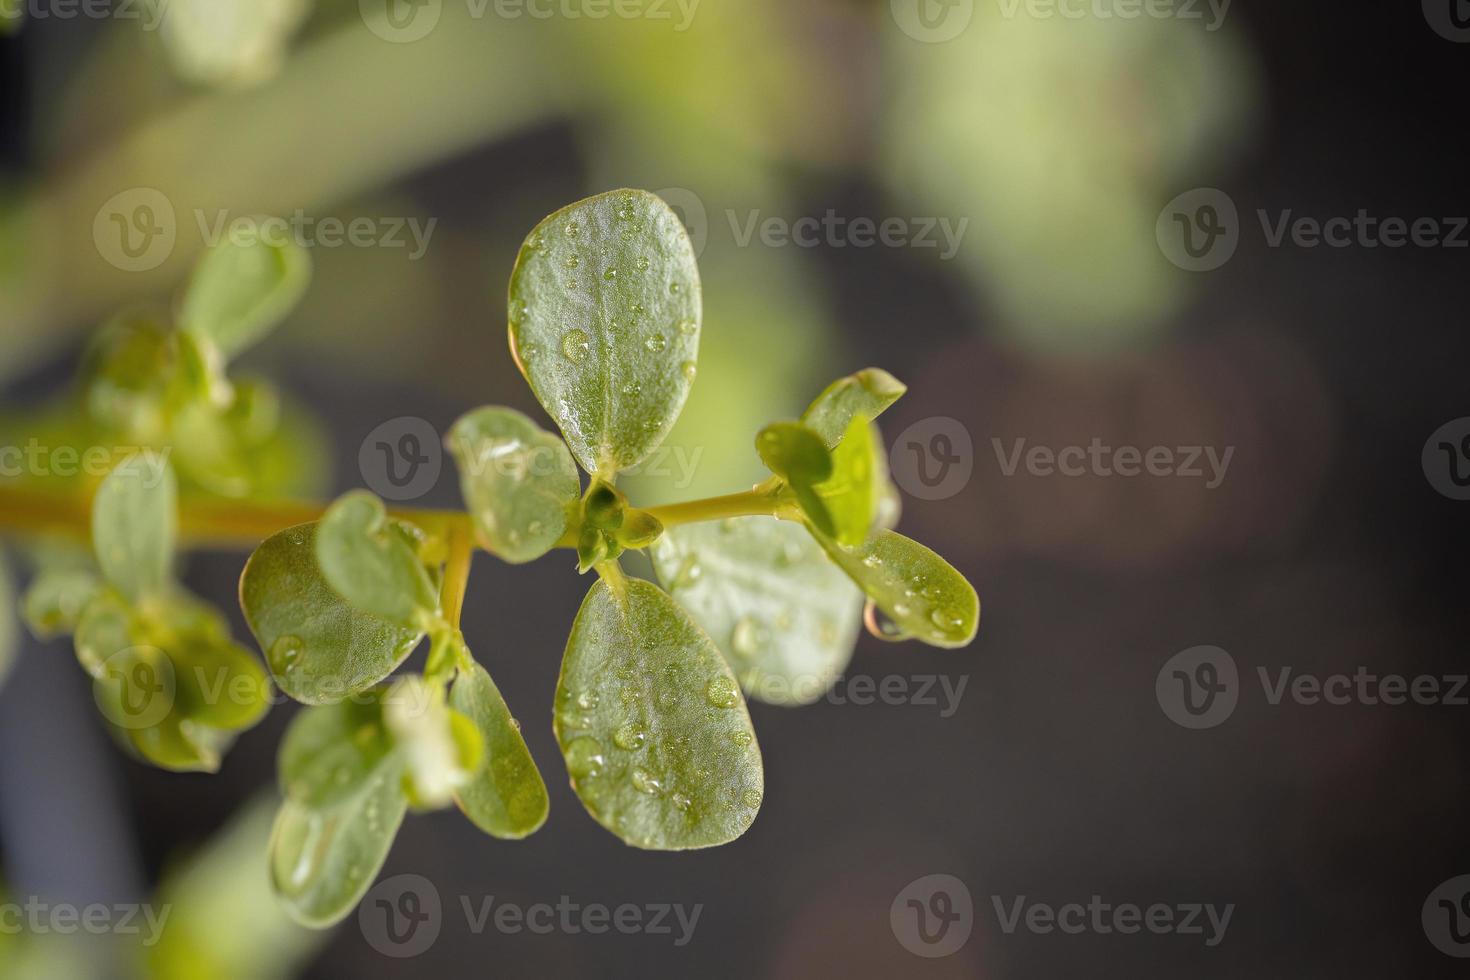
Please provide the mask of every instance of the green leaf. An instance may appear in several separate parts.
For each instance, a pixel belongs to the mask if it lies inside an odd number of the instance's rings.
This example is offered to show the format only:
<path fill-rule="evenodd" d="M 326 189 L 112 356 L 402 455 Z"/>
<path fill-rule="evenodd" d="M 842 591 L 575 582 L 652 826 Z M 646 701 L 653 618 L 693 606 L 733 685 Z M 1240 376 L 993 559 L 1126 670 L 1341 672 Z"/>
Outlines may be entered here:
<path fill-rule="evenodd" d="M 330 703 L 373 687 L 399 667 L 425 635 L 420 630 L 399 626 L 350 605 L 327 582 L 316 559 L 317 524 L 305 524 L 280 532 L 264 542 L 247 563 L 240 584 L 241 605 L 247 621 L 265 656 L 277 684 L 291 697 L 306 704 Z"/>
<path fill-rule="evenodd" d="M 234 356 L 255 343 L 279 323 L 295 307 L 309 283 L 311 266 L 308 253 L 287 234 L 265 236 L 258 221 L 247 227 L 242 225 L 200 258 L 179 305 L 178 320 L 184 328 L 216 345 L 227 357 Z"/>
<path fill-rule="evenodd" d="M 42 570 L 32 582 L 23 599 L 23 616 L 32 633 L 39 639 L 45 640 L 60 635 L 74 633 L 84 611 L 102 586 L 95 573 L 84 569 Z"/>
<path fill-rule="evenodd" d="M 763 795 L 763 768 L 748 713 L 734 676 L 710 639 L 669 596 L 650 582 L 618 579 L 616 589 L 601 579 L 590 589 L 573 626 L 558 685 L 555 729 L 575 790 L 591 816 L 630 845 L 648 849 L 676 850 L 719 845 L 739 837 L 755 818 Z"/>
<path fill-rule="evenodd" d="M 549 809 L 548 791 L 522 736 L 520 728 L 490 676 L 480 665 L 476 664 L 459 674 L 449 695 L 452 707 L 474 722 L 481 735 L 485 749 L 485 761 L 476 776 L 456 791 L 455 800 L 466 816 L 482 830 L 498 838 L 520 839 L 538 830 L 546 820 Z"/>
<path fill-rule="evenodd" d="M 850 576 L 897 628 L 893 638 L 914 638 L 932 646 L 951 648 L 965 646 L 975 637 L 981 611 L 978 596 L 968 581 L 946 561 L 931 550 L 895 532 L 881 529 L 860 547 L 845 547 L 819 535 L 817 539 L 846 574 Z"/>
<path fill-rule="evenodd" d="M 884 370 L 877 368 L 868 368 L 833 382 L 812 402 L 803 415 L 801 422 L 819 434 L 828 448 L 835 448 L 842 441 L 854 419 L 860 417 L 868 421 L 875 419 L 906 392 L 906 386 Z"/>
<path fill-rule="evenodd" d="M 404 790 L 411 806 L 420 810 L 432 810 L 448 805 L 457 790 L 469 782 L 483 763 L 484 742 L 473 722 L 447 705 L 443 688 L 426 682 L 422 677 L 411 675 L 396 680 L 384 698 L 384 723 L 405 763 Z"/>
<path fill-rule="evenodd" d="M 837 534 L 837 527 L 816 487 L 833 476 L 833 457 L 818 434 L 799 422 L 777 422 L 767 426 L 757 435 L 756 446 L 761 459 L 772 472 L 785 480 L 806 515 L 821 532 L 830 536 Z"/>
<path fill-rule="evenodd" d="M 380 690 L 338 703 L 305 709 L 296 715 L 280 745 L 277 773 L 284 798 L 312 810 L 329 809 L 360 794 L 374 778 L 391 771 L 396 779 L 402 764 L 384 724 Z"/>
<path fill-rule="evenodd" d="M 832 529 L 829 533 L 842 545 L 859 545 L 866 540 L 876 518 L 879 487 L 879 452 L 872 425 L 861 416 L 854 416 L 845 435 L 831 455 L 832 475 L 812 488 L 822 502 Z"/>
<path fill-rule="evenodd" d="M 135 644 L 131 611 L 119 595 L 112 589 L 102 589 L 86 606 L 79 617 L 74 636 L 74 646 L 78 661 L 94 680 L 104 677 L 106 662 L 115 654 Z"/>
<path fill-rule="evenodd" d="M 559 425 L 576 460 L 590 473 L 608 477 L 647 458 L 669 433 L 685 402 L 695 373 L 701 316 L 700 284 L 694 252 L 681 219 L 660 199 L 646 191 L 617 190 L 589 198 L 554 213 L 535 228 L 519 252 L 509 289 L 510 342 L 515 359 L 542 405 Z"/>
<path fill-rule="evenodd" d="M 294 920 L 311 928 L 325 928 L 342 920 L 356 907 L 380 871 L 408 808 L 397 773 L 389 766 L 361 784 L 356 792 L 327 809 L 314 809 L 287 799 L 278 814 L 269 847 L 269 864 L 272 888 Z"/>
<path fill-rule="evenodd" d="M 568 516 L 577 505 L 580 486 L 575 463 L 562 440 L 540 428 L 525 415 L 507 408 L 481 408 L 461 418 L 452 428 L 446 441 L 459 466 L 462 492 L 482 545 L 509 563 L 524 563 L 542 556 L 554 546 L 568 526 Z"/>
<path fill-rule="evenodd" d="M 168 582 L 177 539 L 177 485 L 165 456 L 145 452 L 132 455 L 119 464 L 101 483 L 92 506 L 92 529 L 94 548 L 104 577 L 132 601 L 160 592 Z"/>
<path fill-rule="evenodd" d="M 340 498 L 328 510 L 317 527 L 316 554 L 326 581 L 354 606 L 404 627 L 425 628 L 439 611 L 438 590 L 428 570 L 395 521 L 390 520 L 383 502 L 368 491 L 356 490 Z"/>
<path fill-rule="evenodd" d="M 802 525 L 755 516 L 672 528 L 651 550 L 655 570 L 669 592 L 709 634 L 733 669 L 748 697 L 775 705 L 798 705 L 816 701 L 827 691 L 850 662 L 861 619 L 863 593 L 831 562 Z"/>

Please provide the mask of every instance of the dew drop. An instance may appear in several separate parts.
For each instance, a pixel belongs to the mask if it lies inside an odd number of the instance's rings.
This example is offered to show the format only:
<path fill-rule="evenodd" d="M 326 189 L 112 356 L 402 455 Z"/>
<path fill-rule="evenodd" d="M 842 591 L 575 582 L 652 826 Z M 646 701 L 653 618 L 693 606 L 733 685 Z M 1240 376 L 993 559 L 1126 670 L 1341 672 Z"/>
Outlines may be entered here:
<path fill-rule="evenodd" d="M 763 650 L 769 638 L 768 630 L 762 622 L 752 615 L 745 615 L 738 620 L 731 634 L 731 646 L 734 653 L 738 656 L 749 659 L 757 657 Z"/>
<path fill-rule="evenodd" d="M 638 724 L 629 723 L 619 728 L 614 736 L 614 743 L 623 750 L 632 751 L 642 747 L 646 740 L 646 733 Z"/>
<path fill-rule="evenodd" d="M 678 329 L 681 334 L 686 336 L 690 336 L 694 334 L 697 328 L 695 322 L 691 319 L 681 321 L 678 325 Z"/>
<path fill-rule="evenodd" d="M 566 228 L 566 234 L 570 237 L 576 238 L 580 235 L 581 227 L 579 223 L 575 221 L 571 221 Z"/>
<path fill-rule="evenodd" d="M 885 614 L 880 611 L 874 602 L 870 599 L 866 603 L 864 611 L 864 623 L 869 633 L 878 639 L 890 642 L 899 642 L 909 638 L 909 634 L 896 624 L 889 620 Z"/>
<path fill-rule="evenodd" d="M 576 696 L 575 701 L 579 707 L 585 710 L 589 710 L 593 709 L 598 705 L 600 698 L 596 691 L 588 690 L 580 693 Z"/>
<path fill-rule="evenodd" d="M 730 678 L 723 676 L 718 676 L 710 681 L 706 689 L 706 698 L 713 707 L 720 708 L 731 708 L 739 704 L 739 693 L 734 683 Z"/>
<path fill-rule="evenodd" d="M 754 790 L 747 790 L 742 797 L 742 801 L 747 807 L 754 808 L 759 807 L 762 801 L 762 795 L 758 792 Z"/>
<path fill-rule="evenodd" d="M 608 281 L 614 281 L 617 277 L 617 269 L 609 267 L 603 272 L 603 278 Z"/>
<path fill-rule="evenodd" d="M 753 736 L 749 731 L 743 730 L 737 730 L 731 733 L 731 741 L 740 746 L 748 746 L 753 740 Z"/>
<path fill-rule="evenodd" d="M 671 797 L 671 801 L 676 809 L 682 812 L 688 812 L 692 805 L 692 800 L 686 795 L 676 791 Z"/>
<path fill-rule="evenodd" d="M 681 285 L 677 282 L 671 282 L 669 286 L 669 291 L 673 294 L 678 294 L 681 290 Z"/>
<path fill-rule="evenodd" d="M 931 611 L 930 620 L 938 629 L 947 632 L 958 629 L 961 624 L 961 619 L 949 611 L 937 608 Z"/>
<path fill-rule="evenodd" d="M 650 267 L 651 263 L 647 257 L 640 257 L 637 264 L 639 271 L 647 271 Z"/>
<path fill-rule="evenodd" d="M 667 345 L 667 340 L 662 334 L 655 334 L 648 337 L 645 341 L 645 346 L 648 351 L 656 353 L 663 351 Z"/>
<path fill-rule="evenodd" d="M 279 637 L 272 643 L 269 653 L 269 660 L 272 671 L 278 675 L 288 674 L 294 671 L 300 660 L 303 648 L 303 641 L 295 635 L 287 634 Z"/>
<path fill-rule="evenodd" d="M 574 362 L 580 362 L 584 360 L 590 347 L 590 338 L 584 330 L 574 329 L 567 332 L 562 339 L 561 346 L 563 354 L 570 360 Z"/>
<path fill-rule="evenodd" d="M 565 261 L 566 268 L 574 270 L 579 267 L 580 263 L 579 257 L 575 255 L 570 255 Z"/>
<path fill-rule="evenodd" d="M 621 390 L 624 395 L 631 396 L 635 396 L 641 393 L 641 385 L 637 382 L 631 381 L 622 386 Z"/>
<path fill-rule="evenodd" d="M 568 769 L 574 778 L 591 778 L 600 774 L 605 764 L 602 745 L 594 738 L 584 736 L 573 740 L 567 747 L 565 755 Z"/>
<path fill-rule="evenodd" d="M 643 793 L 650 795 L 659 795 L 664 788 L 656 776 L 641 768 L 635 768 L 632 773 L 631 780 L 634 788 Z"/>
<path fill-rule="evenodd" d="M 692 361 L 684 361 L 681 366 L 681 372 L 686 381 L 693 382 L 697 375 L 697 365 Z"/>
<path fill-rule="evenodd" d="M 863 564 L 869 568 L 879 568 L 882 564 L 882 560 L 876 554 L 870 554 L 863 558 Z"/>

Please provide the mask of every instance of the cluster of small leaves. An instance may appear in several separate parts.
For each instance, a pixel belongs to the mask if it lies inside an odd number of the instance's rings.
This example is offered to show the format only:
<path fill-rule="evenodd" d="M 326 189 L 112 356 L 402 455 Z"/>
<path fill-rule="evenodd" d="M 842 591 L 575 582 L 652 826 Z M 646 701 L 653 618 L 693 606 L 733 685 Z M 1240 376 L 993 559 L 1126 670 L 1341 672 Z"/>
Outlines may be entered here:
<path fill-rule="evenodd" d="M 241 577 L 240 604 L 276 685 L 302 705 L 279 751 L 281 796 L 269 857 L 273 888 L 297 921 L 321 927 L 348 915 L 379 872 L 406 813 L 457 805 L 481 830 L 500 838 L 524 838 L 546 821 L 549 795 L 514 718 L 491 677 L 471 654 L 457 623 L 468 570 L 468 537 L 509 563 L 529 562 L 560 546 L 576 549 L 579 571 L 598 573 L 571 628 L 555 696 L 554 728 L 573 788 L 592 818 L 630 845 L 675 851 L 727 843 L 749 828 L 764 798 L 764 769 L 745 697 L 786 705 L 815 701 L 840 674 L 851 656 L 864 603 L 882 635 L 955 648 L 974 637 L 980 608 L 973 588 L 936 554 L 890 530 L 898 511 L 874 420 L 905 391 L 889 374 L 872 368 L 831 384 L 798 420 L 770 424 L 754 441 L 772 476 L 739 499 L 747 515 L 698 524 L 718 501 L 688 503 L 667 529 L 654 510 L 636 509 L 616 486 L 619 475 L 653 454 L 677 420 L 694 380 L 702 312 L 694 250 L 677 215 L 651 193 L 624 190 L 589 198 L 549 216 L 525 240 L 510 282 L 511 353 L 561 436 L 508 408 L 482 407 L 459 419 L 445 440 L 458 465 L 468 515 L 397 515 L 365 490 L 346 494 L 315 522 L 281 530 L 254 551 Z M 241 659 L 218 618 L 171 583 L 176 495 L 171 471 L 150 486 L 137 460 L 108 476 L 96 498 L 93 531 L 97 567 L 44 574 L 27 597 L 27 616 L 38 632 L 73 631 L 106 712 L 128 707 L 130 690 L 161 675 L 221 675 L 254 692 L 248 711 L 219 687 L 179 680 L 166 713 L 124 733 L 139 754 L 169 768 L 214 768 L 229 735 L 253 723 L 264 710 L 269 683 L 252 658 Z M 182 330 L 169 335 L 204 393 L 219 379 L 209 352 L 233 352 L 251 341 L 289 306 L 259 252 L 211 254 L 181 307 Z M 649 549 L 660 584 L 626 577 L 617 560 L 628 549 Z M 429 653 L 422 674 L 398 670 L 426 639 Z"/>
<path fill-rule="evenodd" d="M 31 630 L 42 639 L 72 633 L 77 659 L 91 677 L 96 702 L 121 746 L 139 757 L 168 770 L 215 772 L 235 735 L 259 722 L 269 708 L 269 684 L 256 656 L 232 641 L 226 620 L 216 609 L 182 589 L 172 576 L 177 538 L 177 488 L 169 466 L 150 466 L 142 455 L 128 458 L 104 479 L 93 501 L 91 529 L 95 562 L 42 569 L 25 595 L 22 611 Z"/>
<path fill-rule="evenodd" d="M 69 446 L 75 457 L 109 451 L 114 463 L 138 448 L 167 453 L 185 491 L 233 498 L 287 496 L 316 489 L 320 440 L 311 421 L 263 378 L 227 376 L 229 361 L 259 341 L 294 308 L 311 278 L 308 253 L 288 237 L 263 236 L 257 224 L 243 223 L 201 259 L 170 315 L 147 309 L 119 314 L 101 327 L 83 356 L 78 388 L 64 403 L 42 413 L 23 435 L 53 449 Z M 30 479 L 56 480 L 53 471 Z"/>

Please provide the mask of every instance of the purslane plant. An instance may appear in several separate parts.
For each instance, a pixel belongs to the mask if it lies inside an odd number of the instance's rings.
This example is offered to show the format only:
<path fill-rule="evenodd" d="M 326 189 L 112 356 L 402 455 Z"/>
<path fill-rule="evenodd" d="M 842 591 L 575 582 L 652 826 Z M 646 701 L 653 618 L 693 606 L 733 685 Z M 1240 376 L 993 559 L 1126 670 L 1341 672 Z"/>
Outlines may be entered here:
<path fill-rule="evenodd" d="M 37 576 L 23 602 L 25 618 L 40 636 L 71 633 L 106 718 L 126 749 L 165 769 L 214 771 L 233 738 L 264 716 L 274 686 L 307 707 L 294 718 L 278 754 L 282 803 L 268 857 L 275 891 L 298 922 L 323 927 L 348 915 L 377 875 L 406 813 L 456 805 L 484 832 L 507 840 L 532 834 L 548 817 L 548 791 L 511 711 L 459 628 L 475 546 L 515 564 L 559 548 L 575 549 L 579 571 L 597 574 L 572 625 L 554 698 L 553 725 L 574 790 L 594 820 L 634 847 L 674 851 L 729 843 L 751 825 L 764 795 L 762 760 L 745 697 L 781 704 L 813 702 L 837 679 L 851 655 L 860 618 L 879 636 L 958 648 L 975 637 L 980 607 L 974 588 L 937 554 L 891 530 L 898 511 L 874 420 L 905 391 L 885 371 L 868 369 L 830 384 L 798 420 L 771 423 L 754 440 L 771 477 L 743 493 L 642 509 L 617 489 L 618 475 L 648 458 L 672 429 L 694 381 L 701 324 L 700 286 L 694 253 L 680 219 L 654 194 L 623 189 L 580 201 L 544 219 L 524 242 L 509 283 L 510 352 L 561 436 L 508 407 L 474 409 L 452 426 L 445 443 L 457 463 L 467 512 L 392 510 L 368 491 L 352 491 L 327 507 L 259 502 L 237 434 L 252 411 L 224 364 L 277 323 L 301 295 L 306 265 L 290 242 L 234 241 L 205 257 L 178 306 L 178 326 L 129 333 L 143 357 L 119 357 L 114 343 L 93 375 L 128 379 L 108 403 L 167 444 L 197 431 L 186 473 L 147 451 L 123 459 L 98 486 L 89 511 L 94 560 L 53 562 Z M 240 603 L 266 664 L 233 643 L 222 616 L 173 581 L 178 539 L 260 541 L 240 579 Z M 8 490 L 39 530 L 67 524 L 67 506 Z M 626 576 L 618 556 L 647 548 L 659 583 Z M 425 639 L 429 649 L 422 674 L 398 671 Z M 255 445 L 271 446 L 274 429 L 258 424 Z"/>

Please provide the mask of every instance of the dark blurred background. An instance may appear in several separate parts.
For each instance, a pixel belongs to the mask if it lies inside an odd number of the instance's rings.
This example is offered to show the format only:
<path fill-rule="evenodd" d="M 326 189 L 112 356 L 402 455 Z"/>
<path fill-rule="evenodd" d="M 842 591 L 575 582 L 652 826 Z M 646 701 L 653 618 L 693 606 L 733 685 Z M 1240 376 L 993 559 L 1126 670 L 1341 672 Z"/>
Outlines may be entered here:
<path fill-rule="evenodd" d="M 794 415 L 829 379 L 875 363 L 911 386 L 882 422 L 889 437 L 952 417 L 970 440 L 970 477 L 939 500 L 906 492 L 902 531 L 937 548 L 977 585 L 985 610 L 977 643 L 957 652 L 861 639 L 847 676 L 931 684 L 939 703 L 752 705 L 768 778 L 760 818 L 734 845 L 685 855 L 638 852 L 596 827 L 568 788 L 546 712 L 569 626 L 586 586 L 563 551 L 523 568 L 478 556 L 463 629 L 518 714 L 553 795 L 550 822 L 526 842 L 492 841 L 451 811 L 407 820 L 383 874 L 423 874 L 444 900 L 442 935 L 416 960 L 392 960 L 367 942 L 355 916 L 283 967 L 310 976 L 1380 977 L 1464 975 L 1420 918 L 1432 891 L 1469 869 L 1465 704 L 1272 704 L 1257 674 L 1464 674 L 1467 509 L 1425 441 L 1470 411 L 1462 298 L 1467 266 L 1462 140 L 1470 31 L 1454 27 L 1459 0 L 1356 10 L 1325 4 L 1172 5 L 1173 16 L 1111 17 L 1127 0 L 1098 0 L 1076 19 L 1009 2 L 703 0 L 688 21 L 608 18 L 473 16 L 451 1 L 421 40 L 383 38 L 356 2 L 220 4 L 219 24 L 181 0 L 158 31 L 114 17 L 31 17 L 0 45 L 0 390 L 16 412 L 64 390 L 87 332 L 118 306 L 171 294 L 201 246 L 194 210 L 437 220 L 427 249 L 318 248 L 312 292 L 286 326 L 247 359 L 317 412 L 332 440 L 325 490 L 364 485 L 357 449 L 372 429 L 405 415 L 445 428 L 468 407 L 501 402 L 544 417 L 506 353 L 504 289 L 517 246 L 539 218 L 571 200 L 618 185 L 666 191 L 701 243 L 706 316 L 698 384 L 671 444 L 702 453 L 691 487 L 651 475 L 629 486 L 639 501 L 736 490 L 760 475 L 751 438 L 766 420 Z M 227 836 L 233 816 L 271 790 L 287 704 L 242 738 L 216 777 L 169 775 L 126 760 L 107 740 L 67 645 L 25 641 L 0 697 L 0 875 L 9 893 L 77 902 L 140 900 Z M 702 904 L 694 936 L 473 933 L 459 903 Z M 1234 906 L 1222 942 L 1205 935 L 1007 932 L 994 904 L 1090 902 Z M 1233 448 L 1224 479 L 1005 471 L 1018 439 L 1032 445 Z M 177 245 L 155 270 L 122 271 L 93 245 L 93 215 L 116 193 L 156 187 L 178 211 Z M 1234 714 L 1198 731 L 1172 721 L 1156 681 L 1173 655 L 1204 644 L 1227 650 L 1240 674 Z M 902 942 L 900 892 L 935 873 L 960 879 L 974 902 L 968 942 L 949 956 L 921 958 Z M 1358 215 L 1434 220 L 1443 244 L 1272 245 L 1265 223 Z M 901 223 L 908 244 L 859 247 L 840 235 L 809 248 L 741 238 L 748 222 L 829 214 Z M 228 606 L 244 555 L 206 552 L 189 559 L 188 585 Z M 1171 203 L 1201 187 L 1176 213 L 1196 221 L 1221 213 L 1235 252 L 1182 253 Z M 248 846 L 205 890 L 255 893 Z M 220 901 L 227 938 L 248 948 L 255 917 Z M 965 222 L 955 254 L 915 241 L 921 229 Z M 459 493 L 449 468 L 420 504 L 455 507 Z M 963 694 L 947 715 L 939 676 Z"/>

